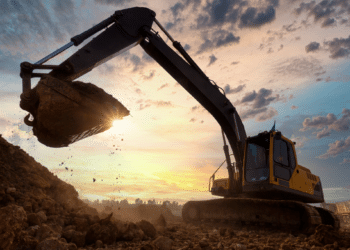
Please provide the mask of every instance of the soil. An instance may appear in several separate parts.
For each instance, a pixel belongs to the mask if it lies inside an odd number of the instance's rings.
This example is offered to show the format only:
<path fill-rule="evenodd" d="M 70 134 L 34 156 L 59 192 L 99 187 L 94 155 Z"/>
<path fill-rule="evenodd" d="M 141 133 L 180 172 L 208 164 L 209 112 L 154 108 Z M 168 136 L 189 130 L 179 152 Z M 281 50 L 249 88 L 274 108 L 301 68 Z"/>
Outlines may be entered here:
<path fill-rule="evenodd" d="M 78 81 L 69 82 L 60 80 L 49 76 L 45 76 L 40 80 L 35 88 L 21 95 L 20 107 L 25 110 L 30 112 L 33 117 L 33 121 L 26 122 L 26 124 L 33 127 L 33 132 L 40 142 L 45 145 L 51 147 L 63 147 L 92 135 L 103 132 L 111 127 L 114 120 L 122 118 L 129 115 L 129 110 L 121 103 L 111 95 L 107 94 L 104 90 L 91 83 L 86 83 Z"/>
<path fill-rule="evenodd" d="M 0 136 L 0 250 L 42 250 L 51 249 L 55 250 L 92 249 L 140 249 L 144 250 L 197 249 L 258 249 L 262 250 L 283 249 L 331 249 L 350 250 L 350 233 L 343 229 L 337 232 L 330 226 L 320 225 L 313 234 L 307 235 L 275 229 L 213 223 L 189 224 L 183 223 L 181 217 L 175 216 L 165 207 L 143 205 L 121 214 L 105 213 L 100 213 L 80 200 L 77 192 L 72 185 L 65 183 L 21 149 L 9 143 Z"/>

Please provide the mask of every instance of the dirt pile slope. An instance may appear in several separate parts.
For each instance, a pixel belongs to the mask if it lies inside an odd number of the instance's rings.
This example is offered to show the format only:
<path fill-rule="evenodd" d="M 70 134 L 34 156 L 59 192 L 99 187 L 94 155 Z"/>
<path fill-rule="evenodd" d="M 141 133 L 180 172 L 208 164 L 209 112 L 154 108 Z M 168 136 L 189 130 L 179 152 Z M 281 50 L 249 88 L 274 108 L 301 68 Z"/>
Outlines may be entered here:
<path fill-rule="evenodd" d="M 155 228 L 151 223 L 143 221 L 142 223 L 121 222 L 112 218 L 112 214 L 106 218 L 100 219 L 97 210 L 90 207 L 78 198 L 78 194 L 73 186 L 62 181 L 17 146 L 13 146 L 0 136 L 0 250 L 61 249 L 77 249 L 82 247 L 97 248 L 107 244 L 112 244 L 118 241 L 145 240 L 155 238 Z"/>
<path fill-rule="evenodd" d="M 71 250 L 78 249 L 82 250 L 101 249 L 138 249 L 142 250 L 201 249 L 211 250 L 218 249 L 257 249 L 262 250 L 285 249 L 307 249 L 320 250 L 327 249 L 350 250 L 350 233 L 334 231 L 330 226 L 320 225 L 313 235 L 306 235 L 274 229 L 256 228 L 251 229 L 247 226 L 231 225 L 225 225 L 216 223 L 196 225 L 186 224 L 178 220 L 172 220 L 172 215 L 167 213 L 155 220 L 162 208 L 155 209 L 151 206 L 141 206 L 130 211 L 129 219 L 137 215 L 139 219 L 147 218 L 155 223 L 143 220 L 139 222 L 125 222 L 115 219 L 114 213 L 99 217 L 98 212 L 78 199 L 78 194 L 74 187 L 60 180 L 21 149 L 8 143 L 0 136 L 0 250 Z M 126 215 L 123 210 L 119 215 Z"/>

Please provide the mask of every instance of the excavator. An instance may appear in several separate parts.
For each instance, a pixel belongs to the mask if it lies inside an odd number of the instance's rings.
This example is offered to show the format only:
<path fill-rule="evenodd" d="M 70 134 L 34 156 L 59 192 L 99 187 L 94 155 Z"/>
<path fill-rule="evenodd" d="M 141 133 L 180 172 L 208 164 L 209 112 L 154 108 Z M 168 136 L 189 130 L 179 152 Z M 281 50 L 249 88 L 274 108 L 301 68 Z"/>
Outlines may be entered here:
<path fill-rule="evenodd" d="M 28 62 L 21 63 L 21 74 L 23 89 L 21 96 L 21 108 L 28 111 L 36 118 L 39 97 L 31 87 L 31 78 L 35 77 L 55 79 L 60 83 L 69 83 L 110 59 L 121 53 L 138 45 L 161 66 L 211 114 L 220 125 L 224 143 L 223 147 L 229 178 L 215 179 L 215 173 L 210 177 L 209 186 L 211 194 L 222 198 L 198 201 L 188 201 L 183 208 L 182 215 L 184 222 L 193 222 L 209 220 L 220 220 L 253 224 L 275 225 L 285 228 L 293 228 L 306 233 L 312 233 L 319 224 L 327 224 L 339 229 L 339 220 L 331 211 L 307 204 L 325 202 L 320 178 L 298 163 L 295 147 L 295 143 L 290 140 L 274 129 L 248 137 L 241 119 L 235 108 L 226 96 L 224 92 L 214 81 L 210 80 L 189 55 L 178 41 L 174 40 L 155 17 L 157 13 L 147 8 L 136 7 L 122 10 L 118 10 L 111 16 L 83 33 L 72 38 L 70 42 L 41 60 L 33 64 Z M 66 146 L 74 142 L 104 131 L 108 126 L 101 129 L 97 129 L 101 124 L 93 123 L 81 126 L 79 119 L 75 124 L 68 124 L 73 129 L 64 131 L 67 139 L 65 143 L 60 143 L 53 145 L 57 147 Z M 72 46 L 79 46 L 84 40 L 99 32 L 100 33 L 75 53 L 59 65 L 46 65 L 45 62 Z M 69 89 L 64 88 L 59 84 L 46 84 L 58 95 L 62 95 L 74 102 L 74 96 L 70 97 Z M 151 28 L 154 22 L 171 41 L 175 50 L 168 46 L 158 33 Z M 50 69 L 49 73 L 32 73 L 37 69 Z M 26 125 L 32 126 L 36 123 L 25 118 Z M 236 162 L 231 162 L 230 147 Z M 40 128 L 36 128 L 36 133 L 40 133 Z M 124 115 L 129 114 L 124 109 Z M 66 123 L 72 122 L 68 118 Z M 79 100 L 82 105 L 85 101 Z M 106 122 L 100 118 L 101 123 Z"/>

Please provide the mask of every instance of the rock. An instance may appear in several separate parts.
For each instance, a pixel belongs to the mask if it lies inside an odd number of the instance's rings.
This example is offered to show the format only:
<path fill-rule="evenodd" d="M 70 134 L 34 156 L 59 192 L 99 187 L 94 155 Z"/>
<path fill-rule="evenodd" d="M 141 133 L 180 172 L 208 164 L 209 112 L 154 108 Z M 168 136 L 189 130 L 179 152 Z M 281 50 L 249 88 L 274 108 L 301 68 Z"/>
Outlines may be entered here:
<path fill-rule="evenodd" d="M 72 230 L 70 229 L 76 230 L 76 226 L 74 225 L 71 225 L 67 226 L 63 229 L 66 231 L 67 230 Z"/>
<path fill-rule="evenodd" d="M 25 201 L 27 202 L 24 202 L 23 206 L 24 210 L 28 213 L 32 213 L 32 203 L 29 201 Z"/>
<path fill-rule="evenodd" d="M 67 240 L 64 238 L 59 238 L 60 241 L 66 243 L 67 243 Z"/>
<path fill-rule="evenodd" d="M 77 250 L 78 248 L 76 244 L 72 243 L 69 243 L 67 244 L 68 250 Z"/>
<path fill-rule="evenodd" d="M 89 226 L 88 221 L 86 218 L 82 218 L 77 217 L 73 218 L 73 222 L 72 224 L 76 226 L 76 230 L 81 232 L 86 231 Z"/>
<path fill-rule="evenodd" d="M 264 246 L 263 245 L 262 250 L 275 250 L 275 248 L 271 246 Z"/>
<path fill-rule="evenodd" d="M 223 245 L 220 241 L 217 245 L 217 249 L 221 249 L 225 247 Z"/>
<path fill-rule="evenodd" d="M 10 188 L 7 188 L 6 192 L 7 194 L 11 194 L 16 192 L 16 188 L 12 187 L 8 187 Z"/>
<path fill-rule="evenodd" d="M 86 237 L 85 233 L 74 231 L 73 235 L 72 236 L 71 241 L 73 244 L 74 242 L 77 247 L 83 247 L 85 244 L 85 235 Z"/>
<path fill-rule="evenodd" d="M 322 224 L 318 226 L 317 227 L 313 236 L 314 240 L 322 245 L 332 244 L 335 242 L 340 240 L 340 238 L 337 232 L 336 233 L 332 226 L 328 225 L 324 225 Z"/>
<path fill-rule="evenodd" d="M 237 244 L 235 243 L 230 246 L 235 250 L 246 250 L 247 248 L 247 246 L 243 244 Z"/>
<path fill-rule="evenodd" d="M 162 213 L 157 220 L 156 219 L 155 224 L 159 226 L 166 227 L 167 224 L 165 219 Z"/>
<path fill-rule="evenodd" d="M 156 237 L 157 233 L 156 228 L 150 222 L 143 220 L 135 224 L 143 231 L 145 235 L 153 239 Z"/>
<path fill-rule="evenodd" d="M 313 246 L 309 249 L 312 250 L 324 250 L 324 248 L 323 247 Z"/>
<path fill-rule="evenodd" d="M 19 232 L 21 231 L 22 227 L 26 222 L 27 221 L 27 217 L 26 213 L 22 207 L 15 205 L 12 204 L 5 207 L 0 208 L 0 249 L 5 250 L 10 249 L 15 239 L 19 236 Z"/>
<path fill-rule="evenodd" d="M 47 221 L 47 217 L 44 211 L 40 211 L 36 214 L 39 216 L 40 220 L 42 223 Z"/>
<path fill-rule="evenodd" d="M 193 250 L 202 250 L 202 249 L 199 244 L 195 246 L 194 245 Z"/>
<path fill-rule="evenodd" d="M 27 235 L 23 235 L 20 239 L 18 244 L 16 248 L 16 250 L 18 249 L 19 250 L 36 249 L 36 248 L 39 243 L 40 242 L 36 239 L 32 237 Z"/>
<path fill-rule="evenodd" d="M 69 250 L 68 245 L 65 243 L 59 240 L 58 238 L 54 237 L 49 237 L 40 242 L 37 246 L 35 250 Z"/>
<path fill-rule="evenodd" d="M 40 216 L 36 213 L 31 213 L 27 215 L 27 221 L 30 226 L 41 225 L 41 220 Z"/>
<path fill-rule="evenodd" d="M 45 239 L 50 237 L 54 237 L 58 238 L 60 237 L 60 233 L 55 231 L 49 226 L 46 224 L 42 224 L 39 228 L 37 232 L 35 237 L 41 241 Z"/>
<path fill-rule="evenodd" d="M 32 226 L 27 229 L 27 233 L 28 235 L 33 237 L 35 236 L 37 232 L 40 227 L 39 225 L 35 225 L 37 226 Z"/>
<path fill-rule="evenodd" d="M 286 242 L 282 243 L 280 246 L 280 250 L 292 250 L 296 248 L 290 244 L 289 244 Z"/>
<path fill-rule="evenodd" d="M 199 246 L 202 248 L 208 247 L 209 245 L 208 240 L 205 238 L 201 239 L 199 242 Z"/>
<path fill-rule="evenodd" d="M 224 228 L 220 228 L 219 231 L 220 236 L 224 236 L 226 234 L 226 230 L 228 229 Z"/>
<path fill-rule="evenodd" d="M 146 244 L 146 245 L 141 246 L 140 250 L 153 250 L 156 248 L 154 246 L 150 244 Z"/>
<path fill-rule="evenodd" d="M 99 222 L 100 220 L 99 216 L 97 215 L 93 215 L 87 214 L 86 216 L 85 214 L 85 218 L 87 219 L 89 225 L 92 225 Z"/>
<path fill-rule="evenodd" d="M 170 239 L 170 238 L 162 236 L 160 236 L 156 238 L 153 242 L 154 245 L 158 247 L 159 250 L 171 250 L 173 244 L 173 240 Z"/>
<path fill-rule="evenodd" d="M 68 241 L 66 242 L 71 242 L 74 234 L 75 234 L 76 231 L 73 229 L 65 229 L 62 234 L 62 238 L 64 238 Z"/>
<path fill-rule="evenodd" d="M 97 240 L 101 240 L 104 244 L 111 244 L 116 241 L 118 232 L 117 227 L 114 223 L 110 222 L 108 224 L 102 225 L 98 223 L 95 224 L 90 226 L 86 234 L 85 239 L 86 244 L 94 244 Z"/>
<path fill-rule="evenodd" d="M 134 223 L 131 222 L 127 223 L 123 223 L 121 222 L 117 224 L 118 233 L 117 238 L 118 240 L 131 241 L 131 240 L 138 241 L 142 240 L 145 236 L 144 232 Z"/>
<path fill-rule="evenodd" d="M 101 240 L 97 240 L 95 243 L 95 248 L 102 248 L 103 246 L 103 242 Z"/>

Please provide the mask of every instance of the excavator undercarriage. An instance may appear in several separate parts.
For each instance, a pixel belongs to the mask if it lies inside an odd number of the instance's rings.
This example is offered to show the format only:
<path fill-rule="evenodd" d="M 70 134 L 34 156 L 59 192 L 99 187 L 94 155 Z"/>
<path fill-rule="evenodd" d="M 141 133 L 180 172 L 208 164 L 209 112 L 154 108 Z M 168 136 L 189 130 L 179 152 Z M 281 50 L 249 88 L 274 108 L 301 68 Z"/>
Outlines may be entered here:
<path fill-rule="evenodd" d="M 190 201 L 185 204 L 182 211 L 183 221 L 191 223 L 204 221 L 214 221 L 232 223 L 254 224 L 259 226 L 268 225 L 275 227 L 297 231 L 307 234 L 311 234 L 319 224 L 331 225 L 335 230 L 339 229 L 339 219 L 330 211 L 319 207 L 315 207 L 298 201 L 274 200 L 270 200 L 250 198 L 224 198 L 218 199 L 202 201 Z"/>

